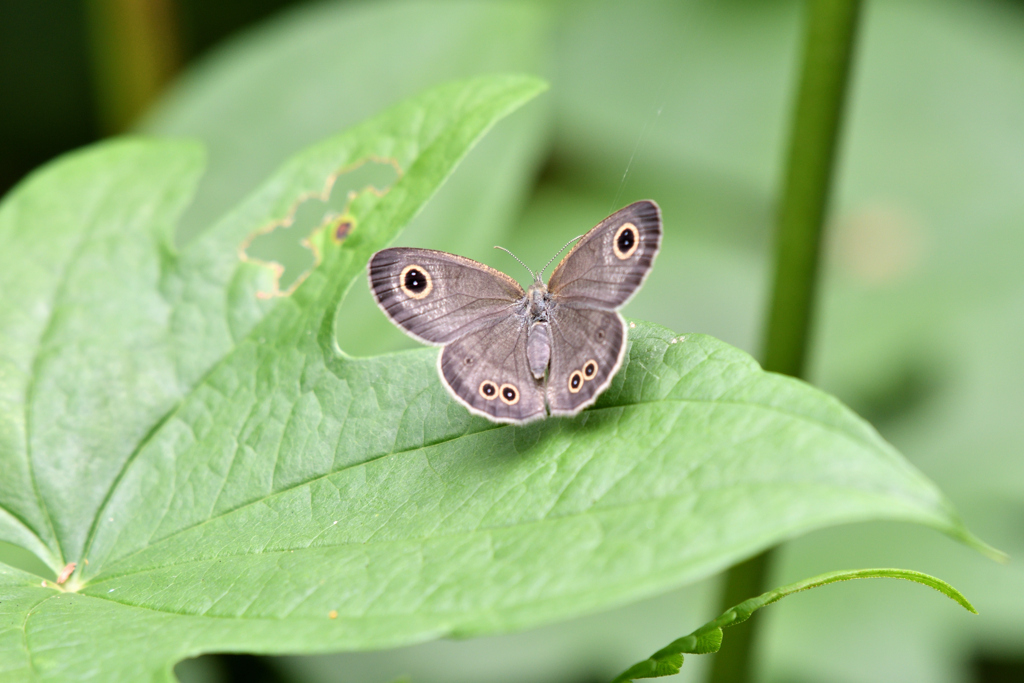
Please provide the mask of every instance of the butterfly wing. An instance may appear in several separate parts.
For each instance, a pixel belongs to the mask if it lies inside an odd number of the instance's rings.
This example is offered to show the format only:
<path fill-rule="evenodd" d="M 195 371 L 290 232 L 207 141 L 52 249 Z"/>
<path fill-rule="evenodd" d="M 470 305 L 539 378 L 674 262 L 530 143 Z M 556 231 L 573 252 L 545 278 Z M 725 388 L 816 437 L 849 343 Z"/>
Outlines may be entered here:
<path fill-rule="evenodd" d="M 548 285 L 552 303 L 549 318 L 551 341 L 551 355 L 546 392 L 549 409 L 553 415 L 573 415 L 591 404 L 610 383 L 621 364 L 626 349 L 627 329 L 624 321 L 617 311 L 641 286 L 652 266 L 661 242 L 661 224 L 660 209 L 653 201 L 645 200 L 630 205 L 612 214 L 581 238 L 553 272 Z"/>
<path fill-rule="evenodd" d="M 660 246 L 662 232 L 660 210 L 654 201 L 644 200 L 630 205 L 612 214 L 583 236 L 554 270 L 547 287 L 555 301 L 566 304 L 612 310 L 619 308 L 638 290 L 651 268 Z"/>
<path fill-rule="evenodd" d="M 551 356 L 546 393 L 551 415 L 572 415 L 592 404 L 610 383 L 621 364 L 626 347 L 627 330 L 624 321 L 618 312 L 584 307 L 559 306 L 552 311 L 549 318 L 551 341 Z"/>
<path fill-rule="evenodd" d="M 493 321 L 488 325 L 452 342 L 444 348 L 439 356 L 438 367 L 442 378 L 449 391 L 472 412 L 496 421 L 520 424 L 546 416 L 542 382 L 534 378 L 530 370 L 526 349 L 528 322 L 521 316 L 507 316 Z"/>
<path fill-rule="evenodd" d="M 543 385 L 530 373 L 526 349 L 527 327 L 523 289 L 512 278 L 475 261 L 443 252 L 409 248 L 393 248 L 379 251 L 369 260 L 368 273 L 371 290 L 378 304 L 388 317 L 410 335 L 422 341 L 446 346 L 439 355 L 438 368 L 443 382 L 453 396 L 474 413 L 502 422 L 521 423 L 545 416 Z"/>
<path fill-rule="evenodd" d="M 482 264 L 444 252 L 406 248 L 385 249 L 372 256 L 368 268 L 370 286 L 379 306 L 402 330 L 427 343 L 446 345 L 438 359 L 439 374 L 449 391 L 471 411 L 497 421 L 521 423 L 545 416 L 545 400 L 552 414 L 571 415 L 594 402 L 611 381 L 625 354 L 627 330 L 617 310 L 641 287 L 661 244 L 661 212 L 654 202 L 642 200 L 611 215 L 585 235 L 555 269 L 548 284 L 550 357 L 546 384 L 534 376 L 530 366 L 527 341 L 530 322 L 525 305 L 525 292 L 513 279 Z"/>
<path fill-rule="evenodd" d="M 368 274 L 371 291 L 378 305 L 393 322 L 411 336 L 426 343 L 441 345 L 449 343 L 503 318 L 514 315 L 515 305 L 525 297 L 522 287 L 509 276 L 470 259 L 439 251 L 411 248 L 391 248 L 376 252 L 368 263 Z"/>

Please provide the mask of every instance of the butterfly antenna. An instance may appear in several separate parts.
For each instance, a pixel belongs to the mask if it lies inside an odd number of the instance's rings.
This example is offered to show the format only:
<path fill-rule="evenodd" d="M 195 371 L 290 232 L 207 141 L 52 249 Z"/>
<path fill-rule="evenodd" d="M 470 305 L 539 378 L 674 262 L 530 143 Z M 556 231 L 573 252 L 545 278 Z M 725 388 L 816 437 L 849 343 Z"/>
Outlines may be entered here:
<path fill-rule="evenodd" d="M 531 275 L 535 280 L 537 277 L 529 267 L 525 263 L 509 250 L 503 247 L 499 246 L 494 246 L 495 249 L 499 249 L 504 251 L 510 255 L 532 274 Z"/>
<path fill-rule="evenodd" d="M 543 273 L 552 262 L 568 247 L 572 244 L 577 241 L 585 235 L 581 234 L 567 242 L 545 265 L 541 270 L 538 275 L 538 277 L 543 274 Z"/>

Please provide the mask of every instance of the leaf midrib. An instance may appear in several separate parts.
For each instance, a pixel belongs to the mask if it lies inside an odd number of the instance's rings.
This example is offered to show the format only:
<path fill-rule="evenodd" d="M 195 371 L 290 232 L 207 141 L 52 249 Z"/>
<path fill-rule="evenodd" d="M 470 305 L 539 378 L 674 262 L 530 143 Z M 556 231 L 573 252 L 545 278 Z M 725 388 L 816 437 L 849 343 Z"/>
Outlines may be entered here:
<path fill-rule="evenodd" d="M 588 509 L 553 518 L 538 519 L 513 524 L 466 530 L 433 536 L 396 539 L 376 542 L 377 546 L 420 543 L 442 539 L 453 539 L 478 534 L 488 534 L 508 529 L 515 529 L 539 526 L 596 514 L 596 510 Z M 193 559 L 108 577 L 83 587 L 93 588 L 107 582 L 182 567 L 231 559 L 250 557 L 255 554 L 267 556 L 286 555 L 309 548 L 284 548 L 256 553 L 234 553 L 204 558 Z M 150 606 L 120 601 L 105 595 L 83 594 L 84 597 L 106 601 L 129 607 L 135 607 L 165 614 L 203 618 L 234 619 L 280 620 L 293 618 L 289 615 L 274 618 L 260 617 L 228 616 L 177 612 Z M 663 502 L 685 495 L 679 492 L 637 501 L 626 501 L 602 508 L 601 512 L 621 510 Z M 317 547 L 334 549 L 352 546 L 366 547 L 364 542 L 353 541 L 326 545 Z M 841 518 L 848 521 L 875 519 L 872 515 L 851 515 L 845 510 Z M 700 490 L 704 493 L 711 493 L 729 488 L 743 488 L 732 486 L 713 486 Z M 819 484 L 805 483 L 801 486 L 821 488 Z M 375 615 L 380 616 L 408 616 L 402 612 L 389 615 Z M 847 490 L 837 485 L 832 485 L 837 490 Z M 631 580 L 624 583 L 631 585 L 636 582 Z M 575 594 L 561 594 L 559 598 Z M 747 484 L 752 488 L 759 484 Z M 542 601 L 529 601 L 525 604 Z"/>
<path fill-rule="evenodd" d="M 115 565 L 125 563 L 135 556 L 169 542 L 177 536 L 194 530 L 251 506 L 261 504 L 277 496 L 282 495 L 351 469 L 368 465 L 384 458 L 400 456 L 430 447 L 453 442 L 482 433 L 478 431 L 461 434 L 434 442 L 428 446 L 422 445 L 380 454 L 361 462 L 348 465 L 340 469 L 319 475 L 270 493 L 177 530 L 153 543 L 115 560 Z M 867 442 L 858 436 L 841 431 L 834 426 L 811 417 L 786 411 L 774 406 L 733 400 L 669 398 L 660 399 L 592 408 L 587 412 L 614 410 L 660 403 L 735 405 L 754 408 L 785 415 L 794 419 L 815 425 L 821 429 L 835 433 L 841 437 L 861 444 L 877 450 L 880 444 Z M 131 571 L 104 577 L 102 570 L 93 580 L 88 581 L 86 585 L 95 585 L 104 581 L 136 573 Z M 510 427 L 501 425 L 494 429 Z M 160 565 L 164 567 L 174 565 Z"/>
<path fill-rule="evenodd" d="M 29 380 L 26 386 L 24 404 L 25 451 L 32 488 L 39 507 L 42 511 L 56 547 L 59 566 L 55 569 L 59 570 L 66 562 L 61 541 L 55 529 L 48 505 L 41 495 L 36 476 L 31 444 L 32 432 L 32 403 L 43 350 L 47 347 L 48 341 L 52 334 L 58 310 L 57 302 L 63 299 L 66 292 L 70 274 L 84 253 L 82 247 L 90 241 L 97 227 L 96 214 L 105 202 L 101 199 L 92 203 L 91 207 L 83 213 L 87 218 L 69 258 L 62 269 L 49 306 L 46 322 L 40 335 L 32 361 Z M 115 183 L 110 179 L 92 196 L 105 197 L 109 194 L 109 187 Z M 49 545 L 32 530 L 42 545 L 49 548 Z"/>

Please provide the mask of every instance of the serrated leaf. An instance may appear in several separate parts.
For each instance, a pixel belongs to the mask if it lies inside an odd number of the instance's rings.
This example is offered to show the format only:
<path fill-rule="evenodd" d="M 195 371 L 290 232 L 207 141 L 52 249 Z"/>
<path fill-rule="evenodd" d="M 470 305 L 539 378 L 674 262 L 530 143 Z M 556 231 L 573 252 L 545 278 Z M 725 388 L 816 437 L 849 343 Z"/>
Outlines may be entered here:
<path fill-rule="evenodd" d="M 41 680 L 168 678 L 174 661 L 208 651 L 309 652 L 388 647 L 446 635 L 463 636 L 512 630 L 624 603 L 708 575 L 779 540 L 829 524 L 878 518 L 918 521 L 975 544 L 939 491 L 846 407 L 802 382 L 763 372 L 749 356 L 714 339 L 636 323 L 625 365 L 596 406 L 572 420 L 553 419 L 516 429 L 472 417 L 440 387 L 432 348 L 360 360 L 339 351 L 333 335 L 339 302 L 374 250 L 393 239 L 487 126 L 543 88 L 535 78 L 491 77 L 435 89 L 295 158 L 219 225 L 176 255 L 167 240 L 174 211 L 180 209 L 198 165 L 195 150 L 172 143 L 116 141 L 62 161 L 22 186 L 0 207 L 0 237 L 9 245 L 0 276 L 23 288 L 3 305 L 5 352 L 4 362 L 36 390 L 5 383 L 3 466 L 25 471 L 24 488 L 4 488 L 2 539 L 37 545 L 55 573 L 71 560 L 78 568 L 63 588 L 12 569 L 0 576 L 1 644 L 11 677 L 32 671 Z M 340 244 L 320 234 L 321 262 L 290 298 L 259 299 L 270 274 L 237 258 L 235 248 L 251 232 L 286 218 L 297 202 L 344 167 L 369 156 L 393 158 L 405 172 L 387 194 L 363 193 L 350 206 L 357 228 Z M 33 247 L 48 233 L 65 249 Z M 50 422 L 35 421 L 37 404 L 55 416 Z M 48 266 L 51 252 L 71 265 Z"/>

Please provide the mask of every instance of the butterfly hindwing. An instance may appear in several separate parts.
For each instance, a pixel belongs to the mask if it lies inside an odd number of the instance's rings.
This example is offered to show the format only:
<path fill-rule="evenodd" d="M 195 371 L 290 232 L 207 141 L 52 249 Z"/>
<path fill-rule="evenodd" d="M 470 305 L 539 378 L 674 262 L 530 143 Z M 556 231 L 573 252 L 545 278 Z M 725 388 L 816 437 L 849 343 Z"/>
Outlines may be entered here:
<path fill-rule="evenodd" d="M 442 379 L 452 394 L 472 411 L 496 421 L 522 423 L 545 416 L 543 384 L 531 374 L 526 350 L 527 340 L 527 327 L 525 321 L 518 317 L 509 316 L 497 320 L 445 346 L 440 355 L 438 365 Z"/>
<path fill-rule="evenodd" d="M 551 356 L 546 394 L 551 415 L 571 415 L 594 402 L 599 394 L 608 386 L 621 364 L 626 347 L 627 329 L 624 321 L 618 312 L 587 308 L 579 308 L 562 305 L 553 311 L 550 318 L 551 342 Z"/>

